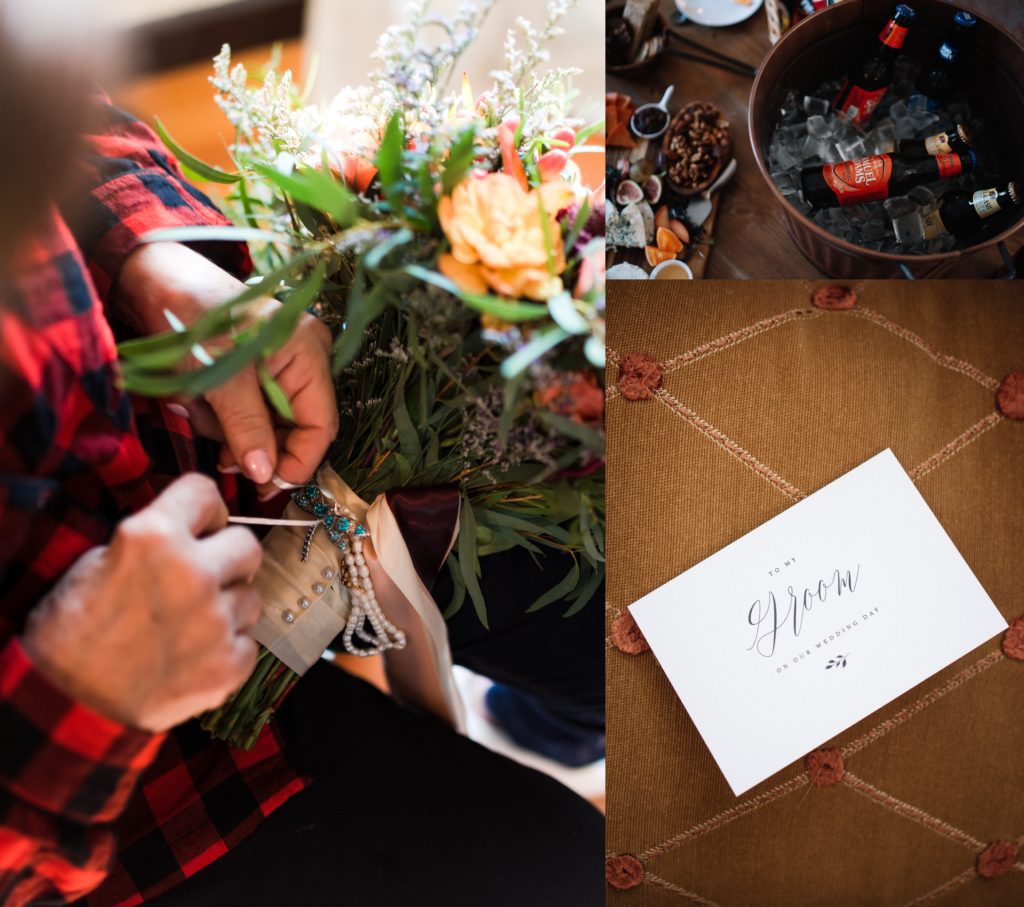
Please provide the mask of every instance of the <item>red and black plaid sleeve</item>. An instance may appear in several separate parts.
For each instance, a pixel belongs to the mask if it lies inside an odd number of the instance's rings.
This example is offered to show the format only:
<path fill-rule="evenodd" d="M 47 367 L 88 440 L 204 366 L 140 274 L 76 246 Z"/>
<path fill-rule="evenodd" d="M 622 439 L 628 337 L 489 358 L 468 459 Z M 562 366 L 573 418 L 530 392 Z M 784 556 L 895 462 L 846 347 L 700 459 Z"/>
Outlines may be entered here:
<path fill-rule="evenodd" d="M 0 901 L 17 904 L 43 899 L 70 901 L 89 892 L 104 877 L 113 846 L 108 824 L 122 812 L 137 783 L 140 773 L 152 763 L 164 737 L 130 729 L 71 700 L 37 671 L 15 638 L 0 651 L 0 775 Z"/>
<path fill-rule="evenodd" d="M 96 98 L 92 131 L 86 138 L 87 153 L 81 163 L 81 177 L 87 192 L 74 204 L 65 205 L 64 213 L 88 266 L 97 292 L 106 300 L 124 262 L 146 232 L 168 227 L 204 225 L 227 225 L 231 223 L 206 195 L 184 180 L 179 165 L 151 129 L 137 119 L 112 105 L 104 95 Z M 188 243 L 223 268 L 239 277 L 249 274 L 252 264 L 245 244 L 231 242 Z"/>

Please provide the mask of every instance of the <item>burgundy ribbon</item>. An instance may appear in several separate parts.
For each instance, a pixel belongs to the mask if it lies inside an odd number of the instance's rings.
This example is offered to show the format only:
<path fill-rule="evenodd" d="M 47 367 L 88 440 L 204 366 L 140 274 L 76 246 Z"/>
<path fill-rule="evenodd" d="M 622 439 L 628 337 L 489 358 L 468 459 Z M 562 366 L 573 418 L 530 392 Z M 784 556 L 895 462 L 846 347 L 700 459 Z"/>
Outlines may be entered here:
<path fill-rule="evenodd" d="M 431 589 L 446 559 L 458 524 L 460 492 L 456 486 L 431 486 L 425 487 L 391 489 L 385 493 L 387 502 L 397 522 L 417 573 L 425 586 Z"/>

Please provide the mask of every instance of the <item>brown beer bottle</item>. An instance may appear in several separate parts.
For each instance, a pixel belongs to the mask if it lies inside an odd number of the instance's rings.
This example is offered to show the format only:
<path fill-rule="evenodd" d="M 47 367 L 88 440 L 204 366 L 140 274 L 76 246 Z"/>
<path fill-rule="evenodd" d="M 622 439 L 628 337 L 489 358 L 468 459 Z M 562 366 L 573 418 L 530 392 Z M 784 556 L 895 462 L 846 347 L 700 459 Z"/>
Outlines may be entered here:
<path fill-rule="evenodd" d="M 801 173 L 801 184 L 804 198 L 815 209 L 856 205 L 904 194 L 914 186 L 951 178 L 974 169 L 976 165 L 976 157 L 973 149 L 962 153 L 943 154 L 917 159 L 888 154 L 870 156 L 856 160 L 805 168 Z"/>
<path fill-rule="evenodd" d="M 893 15 L 879 36 L 874 52 L 852 71 L 845 81 L 833 106 L 838 112 L 849 115 L 855 107 L 858 114 L 851 121 L 858 124 L 867 123 L 887 91 L 892 80 L 893 64 L 904 43 L 909 26 L 917 14 L 907 4 L 898 4 Z"/>
<path fill-rule="evenodd" d="M 896 155 L 905 158 L 923 158 L 940 154 L 956 153 L 961 154 L 972 148 L 973 144 L 973 136 L 965 125 L 957 124 L 954 129 L 947 133 L 940 133 L 922 140 L 900 140 L 896 146 Z"/>
<path fill-rule="evenodd" d="M 968 238 L 978 232 L 990 217 L 1003 212 L 1021 208 L 1024 201 L 1016 183 L 1010 182 L 1003 190 L 997 187 L 973 192 L 957 191 L 947 192 L 942 196 L 936 209 L 923 218 L 925 238 L 930 239 L 948 233 L 960 239 Z"/>

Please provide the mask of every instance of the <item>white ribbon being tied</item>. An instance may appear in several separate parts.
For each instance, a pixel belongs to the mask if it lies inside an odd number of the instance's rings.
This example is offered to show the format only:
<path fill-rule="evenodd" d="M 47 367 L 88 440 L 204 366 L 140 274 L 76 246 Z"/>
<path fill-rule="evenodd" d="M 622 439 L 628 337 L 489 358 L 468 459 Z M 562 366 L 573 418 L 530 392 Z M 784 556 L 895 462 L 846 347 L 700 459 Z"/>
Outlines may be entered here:
<path fill-rule="evenodd" d="M 371 505 L 359 498 L 331 467 L 325 465 L 317 472 L 316 485 L 367 530 L 362 552 L 379 608 L 386 618 L 384 624 L 360 608 L 349 631 L 370 617 L 377 643 L 383 641 L 385 667 L 392 694 L 401 700 L 424 709 L 464 734 L 466 715 L 452 674 L 452 659 L 445 622 L 430 593 L 418 575 L 394 514 L 382 493 Z M 291 500 L 279 520 L 233 518 L 233 522 L 273 524 L 262 543 L 264 557 L 253 584 L 262 601 L 262 615 L 248 633 L 300 676 L 320 658 L 331 642 L 349 626 L 353 605 L 351 591 L 341 582 L 346 554 L 330 541 L 322 525 L 313 532 L 305 562 L 301 557 L 308 528 L 319 523 Z M 448 546 L 450 552 L 458 530 L 458 521 Z M 405 646 L 399 646 L 404 633 Z"/>

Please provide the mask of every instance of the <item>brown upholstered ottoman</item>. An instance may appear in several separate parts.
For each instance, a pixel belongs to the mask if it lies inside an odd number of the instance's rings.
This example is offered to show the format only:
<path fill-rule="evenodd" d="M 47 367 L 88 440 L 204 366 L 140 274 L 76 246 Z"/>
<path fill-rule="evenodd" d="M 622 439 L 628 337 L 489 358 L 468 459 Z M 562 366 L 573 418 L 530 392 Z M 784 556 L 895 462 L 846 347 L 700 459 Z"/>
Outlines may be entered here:
<path fill-rule="evenodd" d="M 691 285 L 614 283 L 608 295 L 608 697 L 607 904 L 617 907 L 695 903 L 737 907 L 803 907 L 807 905 L 1024 905 L 1024 421 L 1005 416 L 996 399 L 1006 375 L 1024 369 L 1024 287 L 1009 283 L 864 283 L 852 293 L 814 293 L 822 283 L 705 282 Z M 741 797 L 734 796 L 625 610 L 627 605 L 886 447 L 891 447 L 1007 621 L 1011 629 Z M 1024 381 L 1004 383 L 1000 404 L 1007 413 L 1024 416 Z"/>

